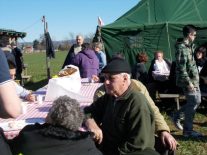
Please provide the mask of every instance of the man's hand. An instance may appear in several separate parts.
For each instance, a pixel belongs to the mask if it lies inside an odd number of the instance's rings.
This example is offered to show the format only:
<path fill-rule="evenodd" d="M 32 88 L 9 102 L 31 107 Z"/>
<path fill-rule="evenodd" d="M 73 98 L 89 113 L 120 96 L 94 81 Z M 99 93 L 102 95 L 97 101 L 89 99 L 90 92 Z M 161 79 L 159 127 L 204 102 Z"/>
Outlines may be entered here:
<path fill-rule="evenodd" d="M 177 147 L 178 143 L 177 142 L 174 138 L 170 133 L 166 131 L 162 131 L 160 134 L 160 136 L 162 143 L 166 146 L 171 150 L 175 151 Z"/>
<path fill-rule="evenodd" d="M 86 127 L 87 125 L 88 130 L 92 132 L 93 134 L 94 132 L 94 136 L 93 137 L 95 141 L 99 144 L 102 142 L 103 138 L 103 134 L 101 129 L 99 128 L 94 119 L 87 119 L 85 123 Z"/>

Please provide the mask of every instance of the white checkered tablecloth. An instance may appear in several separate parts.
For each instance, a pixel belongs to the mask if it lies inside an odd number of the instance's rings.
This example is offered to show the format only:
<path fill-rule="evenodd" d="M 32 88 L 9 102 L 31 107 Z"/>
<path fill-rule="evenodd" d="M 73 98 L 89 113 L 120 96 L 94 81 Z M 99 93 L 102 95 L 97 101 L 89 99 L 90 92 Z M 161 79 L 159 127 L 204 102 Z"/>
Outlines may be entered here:
<path fill-rule="evenodd" d="M 46 116 L 48 112 L 50 107 L 52 106 L 52 102 L 43 102 L 43 104 L 32 103 L 28 103 L 27 105 L 27 109 L 26 113 L 21 115 L 15 119 L 0 119 L 0 125 L 1 127 L 1 123 L 8 122 L 16 120 L 26 120 L 27 123 L 27 120 L 31 120 L 32 119 L 33 121 L 37 120 L 41 120 L 45 119 Z M 93 96 L 95 91 L 98 87 L 102 85 L 101 83 L 82 83 L 82 85 L 81 89 L 80 94 L 85 97 L 86 100 L 80 102 L 80 106 L 83 107 L 87 106 L 91 104 L 93 100 Z M 15 130 L 13 131 L 6 131 L 4 132 L 7 138 L 10 139 L 11 139 L 18 135 L 18 134 L 20 130 Z"/>

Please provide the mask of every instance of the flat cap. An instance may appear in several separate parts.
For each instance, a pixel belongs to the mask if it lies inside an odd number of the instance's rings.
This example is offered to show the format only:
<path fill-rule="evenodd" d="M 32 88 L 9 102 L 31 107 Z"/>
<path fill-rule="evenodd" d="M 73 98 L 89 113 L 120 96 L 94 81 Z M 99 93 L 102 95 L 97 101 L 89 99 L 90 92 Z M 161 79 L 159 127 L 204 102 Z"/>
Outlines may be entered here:
<path fill-rule="evenodd" d="M 122 58 L 114 58 L 102 69 L 102 73 L 109 73 L 113 74 L 126 73 L 131 73 L 131 69 L 130 66 L 126 60 Z"/>

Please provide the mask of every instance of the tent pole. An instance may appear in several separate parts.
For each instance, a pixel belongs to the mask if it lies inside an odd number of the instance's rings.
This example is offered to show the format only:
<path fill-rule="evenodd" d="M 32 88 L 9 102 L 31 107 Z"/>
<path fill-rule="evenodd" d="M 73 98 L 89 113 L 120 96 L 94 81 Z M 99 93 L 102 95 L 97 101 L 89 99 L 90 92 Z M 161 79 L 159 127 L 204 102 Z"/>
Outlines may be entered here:
<path fill-rule="evenodd" d="M 170 56 L 171 62 L 172 60 L 172 54 L 170 41 L 169 34 L 169 24 L 170 23 L 166 22 L 166 27 L 167 37 L 168 45 Z"/>

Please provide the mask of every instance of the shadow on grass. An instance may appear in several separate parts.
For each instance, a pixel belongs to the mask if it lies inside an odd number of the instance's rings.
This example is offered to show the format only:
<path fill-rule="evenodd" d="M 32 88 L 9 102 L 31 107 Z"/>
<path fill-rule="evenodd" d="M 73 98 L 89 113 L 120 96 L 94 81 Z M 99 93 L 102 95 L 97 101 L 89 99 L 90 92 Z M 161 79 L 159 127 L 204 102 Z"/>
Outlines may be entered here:
<path fill-rule="evenodd" d="M 207 122 L 194 122 L 193 124 L 203 127 L 205 127 L 207 130 Z"/>
<path fill-rule="evenodd" d="M 184 141 L 182 142 L 187 141 L 193 141 L 202 142 L 206 143 L 207 141 L 207 136 L 203 136 L 198 138 L 187 138 L 182 135 L 177 135 L 176 133 L 176 135 L 172 133 L 172 134 L 175 139 L 179 141 Z"/>
<path fill-rule="evenodd" d="M 25 84 L 24 87 L 29 90 L 33 90 L 34 91 L 48 84 L 48 79 L 46 79 L 36 82 L 32 82 L 32 81 Z"/>

